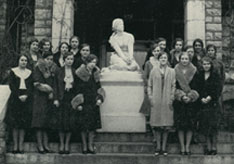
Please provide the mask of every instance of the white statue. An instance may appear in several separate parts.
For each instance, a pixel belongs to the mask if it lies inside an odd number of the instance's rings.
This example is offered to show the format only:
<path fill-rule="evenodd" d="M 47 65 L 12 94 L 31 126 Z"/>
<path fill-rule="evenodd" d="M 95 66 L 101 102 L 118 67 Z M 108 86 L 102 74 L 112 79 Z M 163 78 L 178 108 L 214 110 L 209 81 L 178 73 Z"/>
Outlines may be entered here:
<path fill-rule="evenodd" d="M 118 18 L 113 20 L 112 25 L 113 32 L 111 36 L 110 37 L 109 42 L 115 51 L 115 52 L 112 53 L 110 59 L 110 65 L 109 69 L 111 70 L 128 71 L 138 71 L 140 68 L 138 64 L 136 62 L 133 55 L 134 43 L 134 37 L 132 34 L 125 32 L 124 31 L 124 23 L 122 19 Z"/>

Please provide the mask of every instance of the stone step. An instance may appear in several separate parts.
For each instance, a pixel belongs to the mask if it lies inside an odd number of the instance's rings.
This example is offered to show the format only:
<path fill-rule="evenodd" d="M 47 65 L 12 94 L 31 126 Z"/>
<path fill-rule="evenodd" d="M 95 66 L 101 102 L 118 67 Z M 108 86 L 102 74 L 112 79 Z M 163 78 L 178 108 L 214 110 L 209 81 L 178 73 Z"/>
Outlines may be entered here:
<path fill-rule="evenodd" d="M 95 139 L 96 141 L 105 142 L 152 142 L 153 138 L 151 133 L 97 133 Z M 220 131 L 218 134 L 218 142 L 223 143 L 223 142 L 228 143 L 233 143 L 234 141 L 234 133 Z M 174 132 L 169 134 L 169 138 L 170 138 L 173 140 L 177 140 L 177 136 L 176 132 Z M 205 141 L 204 136 L 200 135 L 197 135 L 198 140 L 201 140 L 198 142 L 203 142 Z"/>
<path fill-rule="evenodd" d="M 47 154 L 43 155 L 35 153 L 20 154 L 16 154 L 16 155 L 7 152 L 6 157 L 6 164 L 233 164 L 234 159 L 234 155 L 218 155 L 214 156 L 194 155 L 189 156 L 173 155 L 168 155 L 167 157 L 161 156 L 156 157 L 152 155 L 144 154 L 105 154 L 87 155 L 79 154 L 79 153 L 67 155 L 51 154 Z"/>
<path fill-rule="evenodd" d="M 153 154 L 154 150 L 154 147 L 152 143 L 144 142 L 96 142 L 95 145 L 97 154 L 98 153 L 133 153 L 137 154 L 141 153 L 146 154 Z M 234 154 L 234 142 L 233 144 L 227 143 L 218 143 L 217 147 L 218 149 L 218 153 L 221 154 Z M 192 144 L 191 147 L 191 152 L 195 154 L 204 154 L 205 144 Z M 171 154 L 179 154 L 180 150 L 180 148 L 179 144 L 168 144 L 168 148 L 167 149 L 170 155 Z M 24 148 L 25 152 L 37 152 L 37 148 L 36 143 L 25 143 Z M 80 143 L 72 143 L 70 147 L 71 154 L 72 153 L 80 153 L 82 149 L 80 148 L 82 147 Z M 56 153 L 58 152 L 59 144 L 57 143 L 50 143 L 50 148 Z M 11 144 L 7 147 L 7 151 L 10 152 L 12 151 L 12 146 Z"/>

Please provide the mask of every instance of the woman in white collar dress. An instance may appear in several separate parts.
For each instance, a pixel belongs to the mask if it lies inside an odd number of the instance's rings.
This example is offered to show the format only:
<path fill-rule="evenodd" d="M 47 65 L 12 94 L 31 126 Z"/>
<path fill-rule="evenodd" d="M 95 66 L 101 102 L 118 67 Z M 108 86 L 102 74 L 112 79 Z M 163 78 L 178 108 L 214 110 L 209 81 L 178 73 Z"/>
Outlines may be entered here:
<path fill-rule="evenodd" d="M 30 128 L 31 119 L 32 105 L 33 83 L 32 74 L 31 70 L 27 69 L 26 67 L 28 63 L 28 58 L 26 55 L 22 55 L 18 57 L 18 67 L 12 68 L 10 74 L 9 81 L 9 85 L 11 92 L 11 94 L 9 100 L 8 107 L 5 119 L 5 121 L 9 128 L 12 128 L 13 138 L 13 148 L 12 153 L 24 153 L 23 146 L 25 131 L 26 129 Z"/>

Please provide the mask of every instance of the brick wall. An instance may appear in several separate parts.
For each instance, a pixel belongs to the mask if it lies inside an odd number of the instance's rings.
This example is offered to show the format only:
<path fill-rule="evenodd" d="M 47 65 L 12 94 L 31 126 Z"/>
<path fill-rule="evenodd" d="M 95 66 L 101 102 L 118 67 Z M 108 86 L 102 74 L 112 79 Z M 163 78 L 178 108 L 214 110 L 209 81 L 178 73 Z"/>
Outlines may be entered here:
<path fill-rule="evenodd" d="M 52 35 L 52 14 L 53 4 L 53 0 L 36 0 L 35 3 L 35 18 L 34 31 L 35 37 L 39 39 L 40 40 L 45 37 L 47 37 L 51 39 Z"/>
<path fill-rule="evenodd" d="M 217 46 L 218 52 L 217 54 L 220 59 L 222 56 L 222 9 L 221 7 L 222 5 L 220 0 L 206 0 L 205 5 L 206 16 L 205 20 L 206 32 L 206 45 L 211 44 L 215 44 L 213 45 Z"/>
<path fill-rule="evenodd" d="M 230 13 L 226 13 L 230 11 L 229 10 L 225 10 L 223 11 L 222 24 L 223 31 L 222 33 L 223 41 L 222 39 L 223 49 L 223 53 L 225 56 L 229 56 L 233 61 L 234 59 L 234 20 L 231 20 L 231 15 L 228 14 Z M 233 12 L 234 14 L 234 10 L 233 8 Z M 234 16 L 234 15 L 232 16 L 233 18 Z M 230 22 L 233 21 L 233 23 Z"/>
<path fill-rule="evenodd" d="M 1 7 L 0 14 L 0 19 L 1 17 L 0 22 L 0 41 L 1 41 L 5 33 L 6 24 L 6 20 L 7 6 L 7 0 L 0 0 L 0 9 Z"/>

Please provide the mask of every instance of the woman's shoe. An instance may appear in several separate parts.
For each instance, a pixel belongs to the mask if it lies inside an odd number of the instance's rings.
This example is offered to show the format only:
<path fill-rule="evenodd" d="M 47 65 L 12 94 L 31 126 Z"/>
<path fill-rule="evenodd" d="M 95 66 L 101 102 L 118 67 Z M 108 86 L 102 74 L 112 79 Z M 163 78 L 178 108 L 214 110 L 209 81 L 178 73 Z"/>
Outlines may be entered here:
<path fill-rule="evenodd" d="M 168 155 L 168 153 L 165 149 L 164 151 L 161 151 L 160 154 L 166 156 Z"/>
<path fill-rule="evenodd" d="M 17 150 L 12 150 L 12 154 L 16 154 L 20 151 Z"/>
<path fill-rule="evenodd" d="M 161 150 L 160 149 L 156 149 L 154 155 L 156 156 L 160 155 Z"/>
<path fill-rule="evenodd" d="M 216 155 L 217 154 L 217 150 L 212 150 L 211 153 L 211 155 Z"/>
<path fill-rule="evenodd" d="M 43 154 L 47 153 L 44 151 L 46 150 L 40 150 L 39 147 L 37 147 L 38 153 Z"/>
<path fill-rule="evenodd" d="M 68 150 L 63 152 L 65 153 L 63 154 L 70 154 L 70 151 Z"/>
<path fill-rule="evenodd" d="M 44 151 L 47 153 L 53 153 L 53 151 L 47 148 L 44 148 Z"/>
<path fill-rule="evenodd" d="M 89 152 L 86 150 L 82 150 L 82 154 L 87 154 Z"/>
<path fill-rule="evenodd" d="M 189 152 L 185 152 L 185 155 L 191 155 L 191 151 L 187 151 Z"/>
<path fill-rule="evenodd" d="M 180 155 L 185 155 L 185 152 L 180 151 Z"/>
<path fill-rule="evenodd" d="M 92 150 L 88 149 L 87 153 L 92 154 L 96 154 L 95 150 Z"/>

